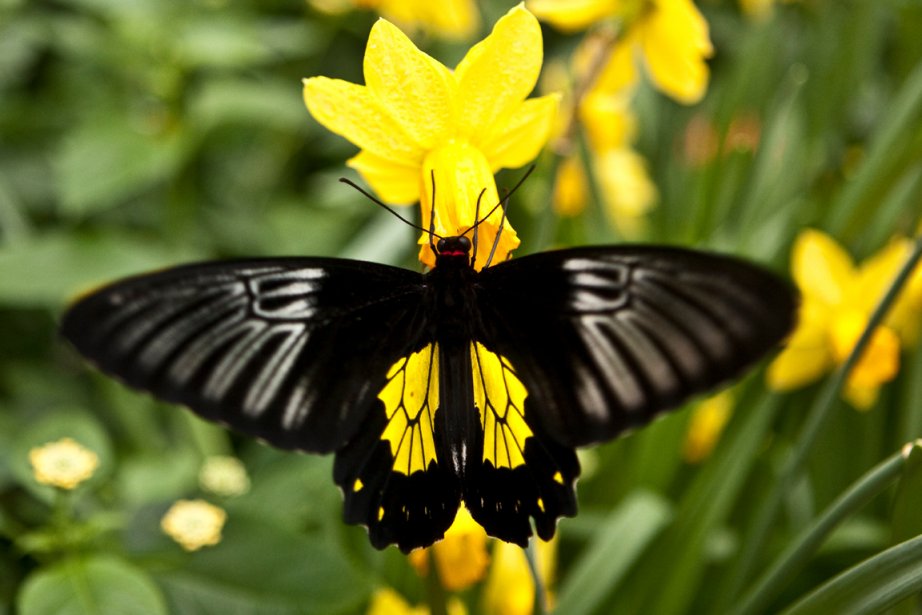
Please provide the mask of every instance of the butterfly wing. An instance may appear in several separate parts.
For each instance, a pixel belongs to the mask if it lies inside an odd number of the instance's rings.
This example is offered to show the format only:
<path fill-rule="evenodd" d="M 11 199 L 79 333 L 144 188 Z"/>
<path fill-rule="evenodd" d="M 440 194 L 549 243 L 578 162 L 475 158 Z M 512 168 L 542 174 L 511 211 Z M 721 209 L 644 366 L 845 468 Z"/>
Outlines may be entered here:
<path fill-rule="evenodd" d="M 797 300 L 790 286 L 769 272 L 737 259 L 678 248 L 632 246 L 584 248 L 549 252 L 513 259 L 482 271 L 477 290 L 484 339 L 515 365 L 530 394 L 525 413 L 537 418 L 547 432 L 563 444 L 577 446 L 606 441 L 628 429 L 645 424 L 660 412 L 674 407 L 695 393 L 705 391 L 735 376 L 779 343 L 793 326 Z"/>
<path fill-rule="evenodd" d="M 292 258 L 218 262 L 189 265 L 119 281 L 81 299 L 63 315 L 61 334 L 100 369 L 163 400 L 185 405 L 200 415 L 283 448 L 323 453 L 340 449 L 356 435 L 375 403 L 390 365 L 416 345 L 427 324 L 421 301 L 424 291 L 422 274 L 372 263 L 318 258 Z"/>

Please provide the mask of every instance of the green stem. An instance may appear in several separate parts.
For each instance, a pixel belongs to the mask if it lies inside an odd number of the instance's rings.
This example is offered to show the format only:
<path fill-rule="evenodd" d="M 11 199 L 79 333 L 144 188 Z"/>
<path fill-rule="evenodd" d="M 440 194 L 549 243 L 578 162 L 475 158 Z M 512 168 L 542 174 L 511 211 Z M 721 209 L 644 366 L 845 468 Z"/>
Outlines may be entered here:
<path fill-rule="evenodd" d="M 742 614 L 763 612 L 766 605 L 778 589 L 800 569 L 802 565 L 815 551 L 838 524 L 880 493 L 900 476 L 905 460 L 901 453 L 896 453 L 872 469 L 835 500 L 813 524 L 800 533 L 747 593 L 733 613 Z"/>
<path fill-rule="evenodd" d="M 434 550 L 430 548 L 428 551 L 428 560 L 429 572 L 427 576 L 427 593 L 430 615 L 447 615 L 447 595 L 442 584 L 434 554 Z"/>
<path fill-rule="evenodd" d="M 532 538 L 528 544 L 524 551 L 535 586 L 535 607 L 534 612 L 538 615 L 546 615 L 548 611 L 548 607 L 546 599 L 546 590 L 538 563 L 537 544 L 537 538 Z"/>
<path fill-rule="evenodd" d="M 829 417 L 849 374 L 864 352 L 873 332 L 882 321 L 916 266 L 922 258 L 922 237 L 915 239 L 912 252 L 872 314 L 865 329 L 845 363 L 826 384 L 809 411 L 806 422 L 800 433 L 792 453 L 786 460 L 764 506 L 760 510 L 753 527 L 752 535 L 745 543 L 731 578 L 729 596 L 736 596 L 755 565 L 756 559 L 768 535 L 783 500 L 799 475 L 817 437 Z"/>

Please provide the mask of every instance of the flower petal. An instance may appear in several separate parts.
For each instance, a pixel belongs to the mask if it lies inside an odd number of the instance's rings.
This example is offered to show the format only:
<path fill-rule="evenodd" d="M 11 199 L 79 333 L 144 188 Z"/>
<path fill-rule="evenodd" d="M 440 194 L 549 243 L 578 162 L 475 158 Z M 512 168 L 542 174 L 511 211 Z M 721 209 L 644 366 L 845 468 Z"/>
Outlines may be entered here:
<path fill-rule="evenodd" d="M 640 39 L 646 64 L 652 80 L 659 89 L 680 103 L 693 104 L 703 97 L 708 83 L 709 71 L 705 59 L 713 54 L 713 48 L 709 38 L 707 22 L 690 0 L 655 0 L 656 7 L 640 24 Z"/>
<path fill-rule="evenodd" d="M 584 29 L 603 18 L 614 15 L 617 9 L 618 0 L 527 0 L 526 7 L 539 19 L 565 32 L 571 32 Z"/>
<path fill-rule="evenodd" d="M 832 367 L 833 361 L 824 321 L 803 317 L 803 309 L 801 319 L 792 336 L 784 349 L 769 366 L 766 375 L 767 386 L 776 391 L 788 391 L 802 387 L 820 378 Z"/>
<path fill-rule="evenodd" d="M 401 125 L 419 149 L 431 149 L 439 139 L 445 136 L 453 120 L 454 77 L 447 68 L 418 49 L 407 36 L 391 23 L 380 18 L 373 27 L 369 36 L 364 61 L 364 73 L 366 85 L 381 107 Z"/>
<path fill-rule="evenodd" d="M 499 20 L 490 35 L 472 48 L 457 66 L 455 74 L 458 84 L 458 127 L 460 135 L 470 139 L 474 145 L 490 140 L 505 130 L 505 122 L 535 87 L 543 59 L 541 30 L 537 20 L 519 4 Z"/>
<path fill-rule="evenodd" d="M 526 164 L 538 155 L 550 137 L 561 97 L 557 93 L 538 98 L 526 100 L 516 109 L 505 125 L 504 130 L 487 141 L 481 143 L 480 147 L 494 171 L 503 168 L 515 168 Z"/>
<path fill-rule="evenodd" d="M 419 167 L 415 165 L 402 165 L 363 150 L 347 162 L 348 166 L 358 171 L 366 182 L 370 185 L 381 200 L 390 204 L 403 205 L 409 205 L 419 200 Z"/>
<path fill-rule="evenodd" d="M 432 194 L 431 174 L 434 173 L 436 189 L 435 207 L 435 232 L 442 237 L 460 235 L 472 227 L 478 217 L 482 217 L 499 202 L 495 181 L 486 159 L 480 151 L 465 141 L 453 140 L 429 153 L 425 159 L 421 176 L 421 226 L 428 229 L 431 212 Z M 500 230 L 501 209 L 496 209 L 486 220 L 477 227 L 477 248 L 474 258 L 474 265 L 478 270 L 483 267 L 489 257 L 496 235 L 501 234 L 492 263 L 497 263 L 506 259 L 510 251 L 520 245 L 516 233 L 506 219 Z M 435 265 L 435 259 L 429 244 L 430 238 L 424 233 L 420 238 L 420 260 L 431 267 Z"/>
<path fill-rule="evenodd" d="M 847 288 L 855 282 L 856 273 L 852 259 L 839 244 L 829 236 L 819 231 L 808 229 L 798 235 L 792 250 L 792 273 L 798 287 L 805 300 L 815 299 L 828 306 L 837 306 L 844 300 Z"/>
<path fill-rule="evenodd" d="M 607 215 L 618 231 L 627 239 L 637 239 L 645 230 L 645 215 L 653 207 L 658 195 L 656 187 L 647 173 L 646 160 L 634 150 L 625 147 L 610 149 L 594 157 L 595 176 L 598 178 Z"/>
<path fill-rule="evenodd" d="M 304 79 L 303 97 L 307 108 L 317 121 L 332 132 L 344 137 L 362 149 L 402 164 L 418 164 L 422 157 L 423 152 L 407 134 L 398 122 L 382 110 L 367 88 L 341 80 L 322 77 Z"/>
<path fill-rule="evenodd" d="M 634 140 L 636 133 L 636 118 L 631 108 L 631 94 L 627 91 L 623 91 L 619 94 L 609 94 L 592 91 L 584 98 L 579 110 L 580 114 L 580 119 L 585 129 L 592 152 L 599 153 L 614 148 L 621 148 L 629 146 Z"/>

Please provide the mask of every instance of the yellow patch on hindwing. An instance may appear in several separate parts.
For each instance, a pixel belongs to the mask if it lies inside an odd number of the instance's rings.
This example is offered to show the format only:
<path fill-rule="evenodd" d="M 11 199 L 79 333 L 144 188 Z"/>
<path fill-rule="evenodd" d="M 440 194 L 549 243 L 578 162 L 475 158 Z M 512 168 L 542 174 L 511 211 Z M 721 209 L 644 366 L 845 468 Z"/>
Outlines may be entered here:
<path fill-rule="evenodd" d="M 524 418 L 524 401 L 528 393 L 506 358 L 489 351 L 481 343 L 475 342 L 471 345 L 475 405 L 479 412 L 484 435 L 483 461 L 488 461 L 496 468 L 504 467 L 515 468 L 525 463 L 524 452 L 526 440 L 533 435 Z"/>
<path fill-rule="evenodd" d="M 400 359 L 392 365 L 387 374 L 387 382 L 377 396 L 384 404 L 388 422 L 381 438 L 389 442 L 394 461 L 393 471 L 408 475 L 418 471 L 425 471 L 436 458 L 433 417 L 438 406 L 438 344 L 429 344 L 419 351 Z"/>

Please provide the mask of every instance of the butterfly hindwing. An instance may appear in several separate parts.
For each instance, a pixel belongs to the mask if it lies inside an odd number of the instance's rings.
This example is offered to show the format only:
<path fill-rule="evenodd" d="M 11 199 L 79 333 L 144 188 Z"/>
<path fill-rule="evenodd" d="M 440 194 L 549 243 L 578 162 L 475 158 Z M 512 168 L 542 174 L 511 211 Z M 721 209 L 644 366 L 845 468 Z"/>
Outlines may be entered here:
<path fill-rule="evenodd" d="M 796 303 L 790 287 L 769 272 L 735 259 L 677 248 L 622 246 L 560 250 L 513 259 L 482 271 L 476 289 L 485 334 L 518 369 L 534 400 L 534 409 L 545 429 L 563 444 L 580 446 L 609 440 L 629 428 L 643 425 L 662 411 L 673 408 L 693 394 L 707 390 L 735 376 L 779 342 L 792 327 Z"/>
<path fill-rule="evenodd" d="M 468 458 L 465 474 L 464 499 L 474 519 L 492 535 L 524 546 L 532 533 L 530 518 L 534 519 L 538 535 L 546 541 L 553 536 L 558 517 L 576 515 L 575 480 L 580 470 L 574 449 L 558 443 L 545 432 L 540 424 L 533 421 L 532 406 L 534 399 L 508 359 L 490 350 L 477 340 L 471 346 L 475 408 L 480 417 L 482 442 L 475 449 L 479 454 Z"/>
<path fill-rule="evenodd" d="M 457 478 L 449 469 L 439 452 L 444 450 L 443 433 L 437 419 L 440 401 L 439 378 L 439 352 L 437 343 L 428 342 L 421 349 L 398 359 L 387 372 L 387 379 L 379 393 L 375 405 L 355 439 L 337 453 L 334 466 L 334 479 L 345 495 L 345 521 L 367 526 L 372 544 L 379 548 L 395 542 L 404 551 L 427 545 L 441 538 L 453 521 L 461 499 L 461 489 Z"/>
<path fill-rule="evenodd" d="M 201 263 L 122 280 L 82 298 L 63 316 L 61 333 L 104 371 L 167 401 L 184 404 L 200 415 L 277 446 L 316 452 L 329 452 L 341 448 L 359 429 L 376 398 L 389 365 L 414 345 L 426 321 L 421 308 L 422 276 L 412 271 L 375 264 L 324 258 L 293 258 Z"/>

